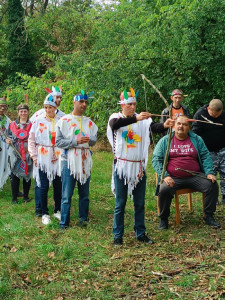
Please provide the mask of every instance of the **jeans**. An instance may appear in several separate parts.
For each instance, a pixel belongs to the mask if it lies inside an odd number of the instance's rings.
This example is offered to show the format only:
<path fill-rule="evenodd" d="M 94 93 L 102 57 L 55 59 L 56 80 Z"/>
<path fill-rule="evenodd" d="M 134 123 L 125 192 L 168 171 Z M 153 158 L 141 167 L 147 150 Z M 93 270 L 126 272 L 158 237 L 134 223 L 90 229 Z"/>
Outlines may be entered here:
<path fill-rule="evenodd" d="M 67 166 L 67 161 L 63 161 L 62 164 L 62 171 L 61 175 L 62 179 L 62 193 L 61 214 L 61 218 L 60 227 L 64 228 L 69 226 L 70 220 L 70 213 L 71 201 L 73 194 L 76 182 L 77 182 L 79 198 L 79 219 L 85 221 L 89 220 L 88 219 L 89 207 L 89 192 L 90 176 L 87 180 L 85 184 L 80 184 L 80 182 L 75 179 L 73 175 L 70 175 L 70 170 Z"/>
<path fill-rule="evenodd" d="M 124 183 L 124 178 L 120 179 L 116 172 L 114 172 L 114 180 L 116 196 L 116 200 L 114 213 L 113 228 L 114 239 L 118 238 L 122 238 L 124 231 L 124 215 L 127 198 L 128 185 Z M 134 210 L 134 229 L 136 237 L 138 238 L 144 235 L 146 229 L 145 224 L 144 216 L 145 212 L 145 200 L 146 178 L 145 173 L 144 175 L 132 192 L 133 196 Z"/>
<path fill-rule="evenodd" d="M 40 186 L 39 188 L 35 179 L 35 213 L 42 213 L 41 203 L 41 199 Z"/>
<path fill-rule="evenodd" d="M 162 219 L 168 219 L 170 212 L 170 206 L 175 193 L 179 189 L 190 188 L 205 194 L 204 212 L 206 216 L 213 216 L 216 209 L 216 204 L 218 200 L 218 186 L 217 182 L 213 183 L 207 179 L 201 178 L 197 176 L 190 176 L 192 177 L 178 178 L 172 177 L 175 182 L 174 187 L 167 186 L 164 181 L 160 186 L 158 197 L 158 201 L 160 212 L 159 217 Z M 200 175 L 205 176 L 201 172 Z"/>
<path fill-rule="evenodd" d="M 40 183 L 41 181 L 40 191 L 40 195 L 42 215 L 49 214 L 48 209 L 47 202 L 48 198 L 49 182 L 48 178 L 47 177 L 47 173 L 42 171 L 39 168 Z M 61 209 L 62 188 L 62 186 L 61 177 L 57 176 L 56 176 L 53 181 L 54 200 L 55 204 L 54 209 L 54 213 L 55 213 Z"/>

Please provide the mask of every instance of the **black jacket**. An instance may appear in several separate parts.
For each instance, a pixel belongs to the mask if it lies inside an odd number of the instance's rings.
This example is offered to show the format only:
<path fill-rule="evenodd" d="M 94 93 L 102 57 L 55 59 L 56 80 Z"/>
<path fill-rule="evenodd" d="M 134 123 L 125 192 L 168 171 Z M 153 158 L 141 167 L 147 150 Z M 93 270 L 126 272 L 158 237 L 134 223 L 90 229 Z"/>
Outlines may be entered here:
<path fill-rule="evenodd" d="M 197 122 L 194 122 L 192 126 L 192 131 L 202 137 L 207 147 L 210 152 L 217 152 L 223 148 L 225 147 L 225 111 L 222 111 L 222 113 L 218 118 L 214 118 L 210 116 L 207 109 L 208 105 L 208 104 L 201 107 L 195 114 L 193 119 L 200 120 L 206 121 L 205 120 L 202 116 L 206 117 L 209 120 L 215 123 L 220 123 L 224 124 L 222 126 L 218 126 L 216 125 Z"/>

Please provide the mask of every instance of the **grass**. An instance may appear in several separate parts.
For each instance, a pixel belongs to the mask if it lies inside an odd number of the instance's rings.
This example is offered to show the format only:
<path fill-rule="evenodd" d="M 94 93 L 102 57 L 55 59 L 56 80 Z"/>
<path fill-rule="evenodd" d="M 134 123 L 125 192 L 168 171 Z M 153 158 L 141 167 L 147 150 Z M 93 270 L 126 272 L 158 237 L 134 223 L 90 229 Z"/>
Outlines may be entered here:
<path fill-rule="evenodd" d="M 93 154 L 94 163 L 91 182 L 90 201 L 90 223 L 86 229 L 77 226 L 78 207 L 77 202 L 77 190 L 75 190 L 71 212 L 71 227 L 65 231 L 61 231 L 58 227 L 58 221 L 52 219 L 52 223 L 47 227 L 42 225 L 41 219 L 34 216 L 34 200 L 29 203 L 11 204 L 11 193 L 8 181 L 0 193 L 1 208 L 0 224 L 0 299 L 50 299 L 54 300 L 73 299 L 197 299 L 225 299 L 225 265 L 224 206 L 217 206 L 216 218 L 221 224 L 223 228 L 215 230 L 205 225 L 202 219 L 202 204 L 200 195 L 194 194 L 194 212 L 187 211 L 186 197 L 181 198 L 181 226 L 175 226 L 174 204 L 172 205 L 169 230 L 160 232 L 157 228 L 158 224 L 155 193 L 155 182 L 154 173 L 149 162 L 146 198 L 146 223 L 147 231 L 156 244 L 151 246 L 140 244 L 136 242 L 133 231 L 133 208 L 132 201 L 128 199 L 125 216 L 125 224 L 124 247 L 114 248 L 112 244 L 112 225 L 114 205 L 114 198 L 111 192 L 112 153 L 98 151 Z M 50 215 L 53 213 L 52 189 L 50 189 L 49 198 Z M 32 185 L 30 196 L 34 199 L 34 185 Z"/>

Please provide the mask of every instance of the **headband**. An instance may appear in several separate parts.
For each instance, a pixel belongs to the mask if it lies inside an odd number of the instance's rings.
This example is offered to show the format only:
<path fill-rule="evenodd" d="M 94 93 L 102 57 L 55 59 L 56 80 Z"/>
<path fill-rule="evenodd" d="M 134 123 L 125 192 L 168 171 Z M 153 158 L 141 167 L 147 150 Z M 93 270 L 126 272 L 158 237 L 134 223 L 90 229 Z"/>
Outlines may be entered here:
<path fill-rule="evenodd" d="M 123 91 L 120 96 L 120 102 L 119 100 L 118 104 L 125 104 L 136 103 L 136 99 L 138 94 L 138 90 L 136 93 L 136 95 L 134 90 L 135 89 L 131 88 L 130 89 L 131 96 L 128 96 L 128 94 L 126 90 Z"/>
<path fill-rule="evenodd" d="M 87 101 L 91 96 L 94 92 L 91 92 L 88 96 L 82 89 L 81 91 L 81 95 L 75 95 L 73 100 L 74 102 L 77 101 L 86 100 Z"/>
<path fill-rule="evenodd" d="M 44 105 L 50 105 L 56 107 L 57 107 L 53 96 L 54 95 L 51 94 L 47 95 L 47 96 L 44 101 Z"/>

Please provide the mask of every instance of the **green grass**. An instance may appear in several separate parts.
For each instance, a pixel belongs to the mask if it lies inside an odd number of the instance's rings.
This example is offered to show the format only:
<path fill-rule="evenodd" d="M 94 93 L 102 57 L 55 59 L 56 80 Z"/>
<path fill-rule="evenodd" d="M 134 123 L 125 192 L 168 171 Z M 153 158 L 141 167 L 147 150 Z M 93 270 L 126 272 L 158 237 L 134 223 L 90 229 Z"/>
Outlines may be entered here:
<path fill-rule="evenodd" d="M 181 226 L 175 226 L 174 204 L 171 209 L 170 227 L 168 231 L 158 231 L 158 222 L 155 193 L 155 180 L 154 173 L 149 162 L 148 175 L 148 182 L 146 196 L 146 223 L 147 231 L 156 244 L 150 246 L 137 243 L 134 236 L 133 227 L 133 208 L 132 201 L 128 199 L 125 217 L 124 247 L 114 248 L 112 244 L 112 225 L 114 205 L 114 198 L 111 192 L 112 153 L 107 152 L 95 152 L 93 156 L 94 163 L 91 182 L 90 201 L 90 223 L 86 229 L 77 226 L 78 207 L 77 202 L 77 188 L 74 194 L 71 212 L 71 227 L 65 231 L 61 231 L 58 227 L 58 221 L 52 219 L 52 223 L 47 227 L 42 225 L 41 219 L 34 216 L 34 184 L 31 190 L 32 201 L 28 203 L 11 204 L 11 195 L 9 181 L 0 192 L 1 209 L 0 222 L 0 299 L 132 299 L 225 299 L 225 262 L 224 209 L 221 205 L 217 207 L 216 218 L 222 225 L 222 229 L 215 230 L 205 225 L 202 218 L 202 204 L 200 194 L 195 194 L 193 198 L 194 213 L 187 210 L 187 201 L 185 197 L 181 197 Z M 49 194 L 49 210 L 53 214 L 52 187 Z"/>

